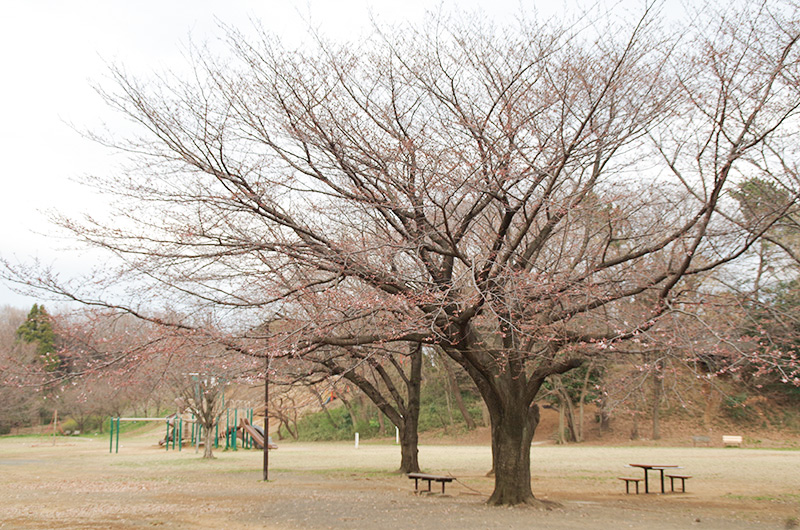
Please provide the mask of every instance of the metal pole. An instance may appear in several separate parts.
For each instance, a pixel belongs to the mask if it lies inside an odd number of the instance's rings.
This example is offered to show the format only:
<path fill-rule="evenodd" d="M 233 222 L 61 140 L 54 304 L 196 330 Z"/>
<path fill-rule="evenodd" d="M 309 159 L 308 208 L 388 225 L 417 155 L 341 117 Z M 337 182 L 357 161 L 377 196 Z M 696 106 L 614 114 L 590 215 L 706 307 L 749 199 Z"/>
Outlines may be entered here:
<path fill-rule="evenodd" d="M 120 428 L 120 419 L 118 416 L 116 423 L 116 445 L 115 452 L 118 453 L 119 448 Z"/>
<path fill-rule="evenodd" d="M 237 451 L 237 443 L 238 421 L 238 408 L 234 408 L 234 424 L 232 432 L 232 439 L 233 451 Z"/>
<path fill-rule="evenodd" d="M 269 481 L 269 354 L 266 357 L 266 364 L 264 372 L 264 482 Z"/>
<path fill-rule="evenodd" d="M 253 423 L 253 408 L 251 407 L 248 411 L 248 419 L 250 424 L 252 425 Z M 254 448 L 254 440 L 252 436 L 249 436 L 249 448 Z"/>
<path fill-rule="evenodd" d="M 110 433 L 110 442 L 109 453 L 113 453 L 114 428 L 114 421 L 113 417 L 110 417 L 109 429 Z"/>
<path fill-rule="evenodd" d="M 178 441 L 177 439 L 178 447 L 178 451 L 182 451 L 182 418 L 180 418 L 178 426 Z"/>
<path fill-rule="evenodd" d="M 170 443 L 169 436 L 169 430 L 170 426 L 168 418 L 165 423 L 166 423 L 165 447 L 166 449 L 164 450 L 168 451 L 169 449 L 169 441 Z"/>

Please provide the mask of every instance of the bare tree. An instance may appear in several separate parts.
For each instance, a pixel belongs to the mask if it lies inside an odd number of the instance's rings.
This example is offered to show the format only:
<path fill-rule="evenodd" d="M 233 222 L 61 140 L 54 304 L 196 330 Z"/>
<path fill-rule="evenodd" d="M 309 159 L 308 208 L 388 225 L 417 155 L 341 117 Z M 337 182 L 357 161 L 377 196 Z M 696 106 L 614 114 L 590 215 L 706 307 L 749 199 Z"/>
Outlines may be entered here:
<path fill-rule="evenodd" d="M 481 21 L 438 20 L 432 26 L 395 33 L 379 30 L 363 42 L 341 46 L 317 37 L 316 49 L 287 50 L 267 34 L 258 43 L 230 30 L 231 56 L 217 61 L 198 51 L 192 79 L 166 75 L 145 83 L 115 68 L 116 88 L 101 91 L 107 102 L 141 126 L 141 137 L 107 141 L 139 157 L 129 175 L 98 178 L 93 184 L 115 197 L 127 223 L 61 220 L 80 240 L 111 250 L 128 261 L 126 275 L 137 282 L 129 300 L 111 301 L 41 272 L 28 278 L 41 287 L 84 302 L 118 306 L 147 317 L 143 297 L 168 296 L 172 303 L 235 316 L 240 331 L 279 316 L 297 324 L 267 337 L 274 350 L 300 355 L 327 346 L 347 348 L 403 342 L 435 344 L 468 372 L 485 401 L 491 420 L 495 488 L 489 504 L 533 503 L 529 447 L 540 416 L 534 401 L 547 377 L 564 373 L 651 329 L 665 315 L 682 308 L 685 281 L 741 257 L 769 227 L 769 221 L 752 230 L 736 211 L 727 191 L 750 172 L 783 183 L 790 203 L 797 197 L 794 132 L 798 105 L 798 10 L 789 5 L 776 9 L 764 1 L 721 14 L 707 8 L 681 39 L 667 36 L 656 27 L 657 10 L 650 9 L 637 21 L 595 20 L 562 26 L 526 21 L 519 29 L 501 31 Z"/>
<path fill-rule="evenodd" d="M 418 456 L 418 427 L 422 378 L 423 347 L 421 343 L 398 343 L 381 346 L 318 347 L 306 352 L 301 359 L 280 363 L 278 370 L 288 385 L 303 385 L 316 396 L 316 400 L 332 425 L 339 428 L 326 406 L 328 401 L 323 394 L 338 398 L 349 411 L 354 429 L 358 422 L 354 408 L 341 390 L 341 383 L 345 382 L 359 391 L 358 395 L 367 399 L 398 429 L 400 437 L 401 457 L 399 472 L 404 473 L 420 471 Z M 361 413 L 366 413 L 362 400 Z"/>
<path fill-rule="evenodd" d="M 323 370 L 326 374 L 347 380 L 361 390 L 388 419 L 398 428 L 400 435 L 401 457 L 399 472 L 404 473 L 420 471 L 418 456 L 418 424 L 420 412 L 420 396 L 422 380 L 423 348 L 422 343 L 398 343 L 397 347 L 407 350 L 398 352 L 385 348 L 351 346 L 332 351 L 326 349 L 308 354 L 304 357 L 317 367 L 315 371 Z"/>

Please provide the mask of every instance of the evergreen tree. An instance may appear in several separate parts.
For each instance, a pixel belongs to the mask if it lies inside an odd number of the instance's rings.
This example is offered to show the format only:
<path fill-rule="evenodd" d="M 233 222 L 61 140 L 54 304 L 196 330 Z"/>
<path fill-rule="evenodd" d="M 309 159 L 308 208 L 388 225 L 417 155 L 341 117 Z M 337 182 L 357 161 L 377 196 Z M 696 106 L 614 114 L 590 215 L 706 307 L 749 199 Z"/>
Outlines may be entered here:
<path fill-rule="evenodd" d="M 17 340 L 27 343 L 36 343 L 37 352 L 47 371 L 55 371 L 60 365 L 60 359 L 56 352 L 56 335 L 53 329 L 51 318 L 43 306 L 34 304 L 25 321 L 16 331 Z"/>

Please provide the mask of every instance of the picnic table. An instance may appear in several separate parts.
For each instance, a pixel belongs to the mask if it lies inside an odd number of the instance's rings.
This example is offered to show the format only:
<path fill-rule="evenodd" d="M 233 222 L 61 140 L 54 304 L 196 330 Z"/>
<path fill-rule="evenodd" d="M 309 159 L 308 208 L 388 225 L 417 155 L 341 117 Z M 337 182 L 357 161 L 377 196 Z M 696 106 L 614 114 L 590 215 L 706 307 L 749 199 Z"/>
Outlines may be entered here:
<path fill-rule="evenodd" d="M 630 464 L 628 466 L 642 468 L 644 471 L 644 475 L 645 493 L 649 493 L 648 476 L 648 472 L 651 470 L 660 471 L 661 489 L 661 493 L 665 493 L 664 472 L 667 469 L 675 469 L 679 467 L 678 465 L 664 464 Z"/>

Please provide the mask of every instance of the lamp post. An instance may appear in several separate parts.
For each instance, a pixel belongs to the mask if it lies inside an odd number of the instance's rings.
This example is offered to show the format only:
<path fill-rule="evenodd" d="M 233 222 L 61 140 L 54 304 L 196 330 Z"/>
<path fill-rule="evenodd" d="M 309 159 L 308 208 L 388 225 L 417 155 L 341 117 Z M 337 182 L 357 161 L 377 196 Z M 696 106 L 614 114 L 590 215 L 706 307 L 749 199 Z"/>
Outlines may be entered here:
<path fill-rule="evenodd" d="M 269 435 L 269 418 L 268 420 L 269 407 L 268 403 L 269 397 L 269 381 L 270 357 L 269 353 L 265 353 L 265 367 L 264 404 L 264 425 L 263 448 L 263 480 L 268 482 L 268 475 L 269 459 L 268 455 Z"/>

